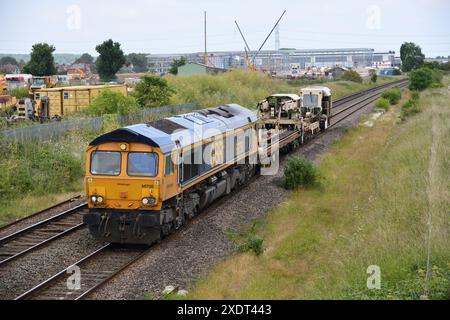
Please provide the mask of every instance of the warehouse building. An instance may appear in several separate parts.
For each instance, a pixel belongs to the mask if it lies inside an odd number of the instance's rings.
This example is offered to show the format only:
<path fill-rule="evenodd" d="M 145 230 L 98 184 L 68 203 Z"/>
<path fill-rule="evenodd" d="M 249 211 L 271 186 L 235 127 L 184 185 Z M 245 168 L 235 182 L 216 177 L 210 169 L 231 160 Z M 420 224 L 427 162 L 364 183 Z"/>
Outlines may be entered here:
<path fill-rule="evenodd" d="M 187 76 L 201 74 L 217 74 L 222 73 L 227 71 L 227 69 L 212 67 L 199 63 L 195 63 L 190 62 L 185 65 L 178 67 L 178 75 L 181 76 Z"/>
<path fill-rule="evenodd" d="M 395 64 L 395 52 L 391 51 L 385 52 L 375 52 L 375 50 L 370 48 L 344 48 L 342 49 L 313 49 L 303 50 L 291 49 L 269 50 L 261 51 L 254 62 L 258 69 L 263 69 L 277 72 L 290 70 L 292 64 L 299 64 L 302 70 L 309 67 L 330 68 L 337 66 L 348 68 L 381 67 L 389 67 Z M 246 55 L 244 51 L 231 51 L 227 52 L 210 52 L 207 56 L 207 65 L 211 67 L 223 69 L 242 68 L 246 68 Z M 183 56 L 188 62 L 197 63 L 203 63 L 203 53 L 176 54 L 161 54 L 148 56 L 150 70 L 157 73 L 167 73 L 173 60 L 178 59 Z"/>

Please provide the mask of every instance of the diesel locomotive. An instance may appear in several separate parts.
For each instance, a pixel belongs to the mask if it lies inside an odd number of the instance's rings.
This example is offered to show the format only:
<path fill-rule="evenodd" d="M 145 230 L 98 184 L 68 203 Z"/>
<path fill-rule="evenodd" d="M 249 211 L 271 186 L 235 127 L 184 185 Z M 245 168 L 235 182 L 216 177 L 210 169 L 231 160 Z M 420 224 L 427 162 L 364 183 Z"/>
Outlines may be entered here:
<path fill-rule="evenodd" d="M 139 124 L 119 129 L 101 136 L 92 141 L 87 149 L 86 164 L 86 189 L 88 200 L 89 211 L 83 218 L 93 236 L 111 243 L 151 244 L 183 225 L 185 221 L 223 195 L 242 185 L 255 174 L 258 167 L 257 160 L 256 115 L 246 108 L 235 104 L 222 106 L 159 120 L 146 124 Z"/>

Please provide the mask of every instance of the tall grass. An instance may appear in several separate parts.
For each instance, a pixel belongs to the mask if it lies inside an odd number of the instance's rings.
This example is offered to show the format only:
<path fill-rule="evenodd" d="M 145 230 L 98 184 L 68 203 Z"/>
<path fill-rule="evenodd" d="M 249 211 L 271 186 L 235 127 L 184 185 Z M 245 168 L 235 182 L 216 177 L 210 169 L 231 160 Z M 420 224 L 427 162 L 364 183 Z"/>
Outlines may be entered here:
<path fill-rule="evenodd" d="M 450 205 L 450 146 L 448 142 L 450 138 L 450 113 L 447 89 L 434 89 L 421 96 L 422 112 L 404 122 L 398 122 L 400 106 L 396 106 L 379 118 L 372 128 L 361 126 L 351 130 L 332 149 L 322 161 L 319 167 L 322 189 L 299 190 L 265 218 L 258 233 L 264 240 L 267 249 L 258 257 L 243 253 L 237 254 L 220 264 L 191 291 L 191 298 L 262 299 L 418 299 L 425 294 L 431 299 L 448 299 L 450 254 L 449 248 L 448 209 Z M 381 289 L 367 289 L 367 267 L 377 265 L 381 270 Z M 431 236 L 430 275 L 427 292 L 425 278 L 429 229 Z M 431 215 L 431 230 L 428 224 Z"/>
<path fill-rule="evenodd" d="M 169 76 L 167 78 L 169 85 L 176 90 L 171 99 L 171 103 L 174 104 L 197 102 L 201 103 L 203 107 L 212 107 L 228 103 L 237 103 L 250 108 L 254 108 L 258 102 L 270 95 L 276 93 L 298 93 L 299 89 L 308 85 L 303 82 L 295 82 L 277 79 L 272 78 L 259 72 L 250 72 L 238 70 L 234 70 L 220 75 L 196 75 L 187 77 Z M 358 83 L 347 81 L 334 81 L 320 84 L 331 88 L 335 99 L 373 86 L 368 78 L 364 83 Z M 380 83 L 394 80 L 398 78 L 392 78 L 390 79 L 380 79 Z"/>
<path fill-rule="evenodd" d="M 81 180 L 84 174 L 84 151 L 89 137 L 81 132 L 73 132 L 55 140 L 44 142 L 34 142 L 22 143 L 6 141 L 0 141 L 0 147 L 3 154 L 0 160 L 0 225 L 8 222 L 18 217 L 31 212 L 24 212 L 23 208 L 28 208 L 34 211 L 41 209 L 41 205 L 48 206 L 47 201 L 41 200 L 60 193 L 66 193 L 81 192 L 83 187 Z M 35 200 L 35 204 L 29 203 Z"/>

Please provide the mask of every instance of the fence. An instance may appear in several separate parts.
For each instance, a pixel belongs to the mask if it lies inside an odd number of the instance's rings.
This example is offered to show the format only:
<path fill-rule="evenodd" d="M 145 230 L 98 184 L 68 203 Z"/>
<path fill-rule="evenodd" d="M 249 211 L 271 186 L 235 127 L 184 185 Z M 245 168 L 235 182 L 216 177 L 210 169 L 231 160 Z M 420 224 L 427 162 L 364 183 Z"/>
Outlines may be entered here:
<path fill-rule="evenodd" d="M 39 124 L 27 127 L 11 129 L 0 131 L 0 140 L 4 140 L 24 142 L 37 141 L 44 141 L 59 137 L 69 131 L 78 130 L 101 131 L 104 121 L 103 117 L 97 117 L 95 118 L 84 118 L 65 120 L 58 122 Z M 199 107 L 199 103 L 191 103 L 189 104 L 183 104 L 143 109 L 133 114 L 118 116 L 117 120 L 120 126 L 130 125 L 131 124 L 151 121 L 165 116 L 178 114 L 192 111 Z"/>

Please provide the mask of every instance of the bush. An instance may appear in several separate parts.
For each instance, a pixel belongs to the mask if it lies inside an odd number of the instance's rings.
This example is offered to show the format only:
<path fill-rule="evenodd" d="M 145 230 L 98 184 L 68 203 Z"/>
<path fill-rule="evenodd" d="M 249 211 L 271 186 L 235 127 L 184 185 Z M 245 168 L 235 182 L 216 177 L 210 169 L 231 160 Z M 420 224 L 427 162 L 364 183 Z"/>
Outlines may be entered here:
<path fill-rule="evenodd" d="M 393 71 L 393 75 L 396 76 L 400 75 L 403 73 L 398 69 L 394 68 Z"/>
<path fill-rule="evenodd" d="M 383 92 L 381 96 L 383 97 L 381 98 L 387 99 L 391 105 L 395 105 L 400 101 L 401 97 L 401 90 L 398 88 L 392 88 Z"/>
<path fill-rule="evenodd" d="M 85 113 L 89 115 L 98 116 L 109 114 L 117 114 L 124 115 L 137 110 L 138 106 L 136 100 L 130 96 L 126 96 L 121 93 L 108 90 L 104 90 L 99 93 L 93 100 L 90 105 L 86 108 Z"/>
<path fill-rule="evenodd" d="M 168 84 L 166 80 L 156 76 L 147 75 L 142 77 L 140 82 L 135 86 L 135 90 L 134 95 L 136 99 L 140 106 L 144 108 L 164 106 L 169 104 L 171 96 L 175 92 Z"/>
<path fill-rule="evenodd" d="M 388 100 L 384 98 L 380 98 L 375 101 L 375 107 L 379 109 L 384 109 L 385 111 L 389 110 L 390 105 L 389 100 Z"/>
<path fill-rule="evenodd" d="M 432 69 L 432 86 L 433 84 L 437 87 L 439 87 L 441 86 L 442 78 L 443 80 L 443 75 L 441 71 L 437 69 Z"/>
<path fill-rule="evenodd" d="M 376 83 L 378 78 L 378 75 L 375 73 L 374 72 L 371 76 L 371 82 Z"/>
<path fill-rule="evenodd" d="M 244 239 L 243 243 L 238 246 L 238 251 L 241 252 L 248 252 L 252 251 L 253 252 L 258 256 L 263 253 L 263 239 L 257 236 L 252 233 L 251 233 Z"/>
<path fill-rule="evenodd" d="M 24 87 L 20 87 L 22 88 L 16 88 L 11 91 L 11 95 L 17 98 L 18 99 L 27 98 L 29 97 L 29 93 L 28 88 Z"/>
<path fill-rule="evenodd" d="M 401 119 L 404 120 L 409 116 L 411 116 L 420 112 L 419 99 L 419 93 L 417 92 L 412 92 L 411 97 L 407 102 L 402 105 L 400 116 Z"/>
<path fill-rule="evenodd" d="M 410 90 L 416 90 L 421 91 L 429 87 L 433 82 L 437 80 L 438 76 L 438 75 L 434 73 L 431 69 L 427 68 L 421 68 L 413 70 L 410 74 L 409 87 Z"/>
<path fill-rule="evenodd" d="M 364 82 L 363 81 L 362 77 L 356 71 L 352 70 L 348 70 L 347 72 L 346 70 L 342 76 L 342 80 L 350 81 L 360 83 Z"/>
<path fill-rule="evenodd" d="M 290 157 L 287 161 L 286 167 L 284 171 L 284 175 L 282 183 L 283 187 L 287 189 L 296 189 L 300 187 L 308 187 L 312 186 L 316 183 L 317 175 L 317 171 L 313 164 L 309 161 L 303 157 Z"/>

